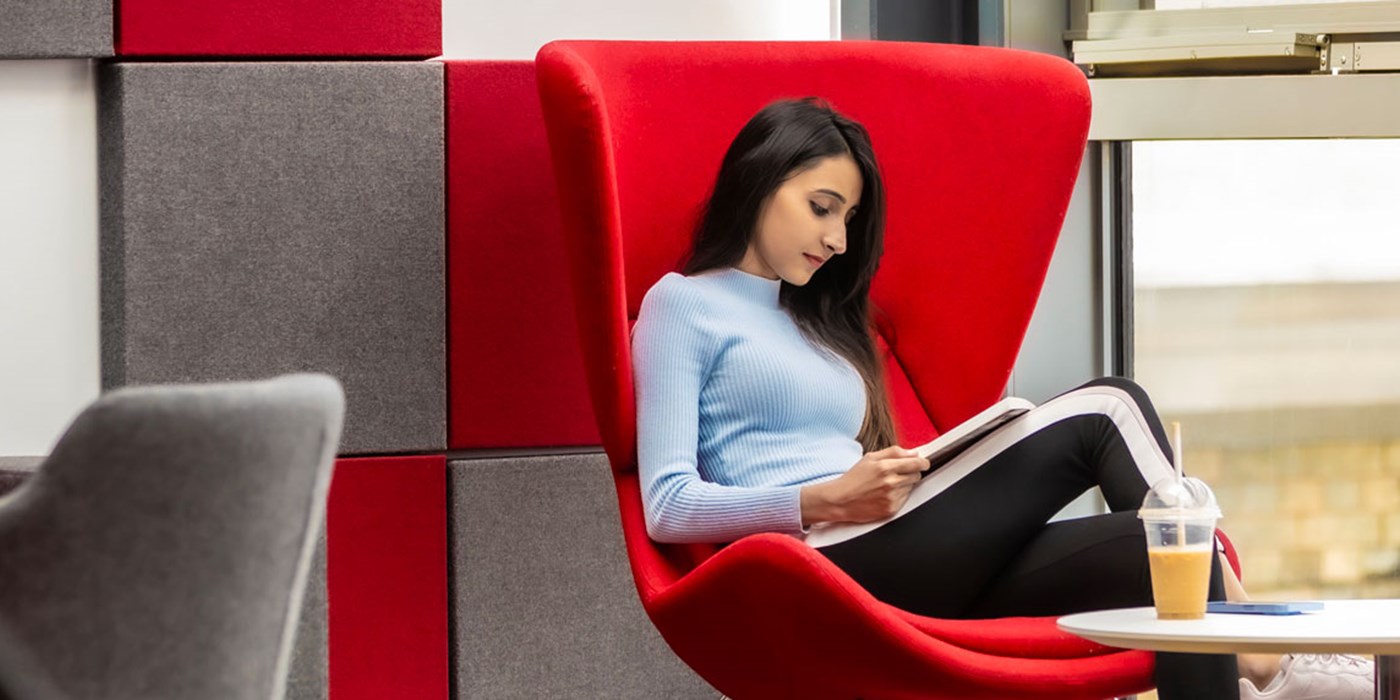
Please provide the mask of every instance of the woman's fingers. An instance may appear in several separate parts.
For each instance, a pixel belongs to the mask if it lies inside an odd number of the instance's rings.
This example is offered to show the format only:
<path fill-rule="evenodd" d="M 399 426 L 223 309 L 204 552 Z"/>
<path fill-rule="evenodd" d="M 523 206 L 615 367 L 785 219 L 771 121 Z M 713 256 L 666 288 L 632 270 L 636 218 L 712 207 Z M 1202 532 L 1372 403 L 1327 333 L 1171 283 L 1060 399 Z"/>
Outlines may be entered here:
<path fill-rule="evenodd" d="M 881 466 L 885 474 L 886 483 L 891 486 L 907 490 L 921 480 L 923 471 L 927 468 L 927 460 L 919 457 L 905 457 L 893 459 L 884 460 Z"/>
<path fill-rule="evenodd" d="M 917 452 L 912 449 L 908 449 L 898 445 L 894 445 L 875 452 L 870 454 L 881 457 L 910 457 L 917 456 Z"/>
<path fill-rule="evenodd" d="M 914 453 L 897 445 L 894 445 L 870 454 L 876 457 L 883 459 L 904 457 Z"/>
<path fill-rule="evenodd" d="M 922 472 L 928 468 L 929 464 L 928 460 L 917 456 L 893 458 L 886 461 L 895 473 L 906 474 Z"/>

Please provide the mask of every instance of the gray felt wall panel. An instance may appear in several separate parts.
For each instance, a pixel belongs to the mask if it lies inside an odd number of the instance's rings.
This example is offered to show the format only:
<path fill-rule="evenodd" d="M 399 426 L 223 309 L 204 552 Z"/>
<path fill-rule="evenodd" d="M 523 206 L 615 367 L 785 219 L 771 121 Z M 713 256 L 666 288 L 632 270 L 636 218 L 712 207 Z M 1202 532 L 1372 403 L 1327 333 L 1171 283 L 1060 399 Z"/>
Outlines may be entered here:
<path fill-rule="evenodd" d="M 452 685 L 455 698 L 522 698 L 714 699 L 718 694 L 678 660 L 649 622 L 636 595 L 624 549 L 615 495 L 605 455 L 593 454 L 451 461 L 449 465 L 450 517 L 450 578 Z"/>
<path fill-rule="evenodd" d="M 113 56 L 113 0 L 0 0 L 0 59 L 41 58 L 98 58 Z"/>
<path fill-rule="evenodd" d="M 331 63 L 135 63 L 106 65 L 99 74 L 101 195 L 102 371 L 104 388 L 141 383 L 227 381 L 298 371 L 325 371 L 342 381 L 348 401 L 341 451 L 343 455 L 445 449 L 444 228 L 443 66 L 435 63 Z"/>

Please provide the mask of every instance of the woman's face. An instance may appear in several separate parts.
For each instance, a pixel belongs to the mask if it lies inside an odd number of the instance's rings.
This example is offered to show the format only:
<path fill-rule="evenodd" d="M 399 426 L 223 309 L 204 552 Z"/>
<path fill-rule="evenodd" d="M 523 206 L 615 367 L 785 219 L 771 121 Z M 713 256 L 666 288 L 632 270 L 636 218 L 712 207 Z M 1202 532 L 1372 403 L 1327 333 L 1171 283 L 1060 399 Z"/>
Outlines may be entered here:
<path fill-rule="evenodd" d="M 812 167 L 789 176 L 764 202 L 759 213 L 757 229 L 744 257 L 736 267 L 743 271 L 770 279 L 781 279 L 795 286 L 804 286 L 825 261 L 846 251 L 846 228 L 859 204 L 863 181 L 858 166 L 848 154 L 821 159 Z"/>

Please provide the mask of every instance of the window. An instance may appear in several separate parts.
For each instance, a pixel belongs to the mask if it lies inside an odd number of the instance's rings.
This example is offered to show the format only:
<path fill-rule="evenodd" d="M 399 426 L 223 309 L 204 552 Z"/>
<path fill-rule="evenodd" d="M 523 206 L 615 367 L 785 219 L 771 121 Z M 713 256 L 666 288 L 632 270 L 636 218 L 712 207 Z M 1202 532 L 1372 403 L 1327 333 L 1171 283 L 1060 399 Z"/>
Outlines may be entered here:
<path fill-rule="evenodd" d="M 1400 597 L 1400 360 L 1400 180 L 1392 175 L 1400 164 L 1400 140 L 1387 139 L 1141 141 L 1131 145 L 1134 372 L 1152 394 L 1165 421 L 1183 421 L 1185 468 L 1213 484 L 1225 515 L 1221 526 L 1249 556 L 1245 578 L 1251 593 L 1263 597 Z"/>

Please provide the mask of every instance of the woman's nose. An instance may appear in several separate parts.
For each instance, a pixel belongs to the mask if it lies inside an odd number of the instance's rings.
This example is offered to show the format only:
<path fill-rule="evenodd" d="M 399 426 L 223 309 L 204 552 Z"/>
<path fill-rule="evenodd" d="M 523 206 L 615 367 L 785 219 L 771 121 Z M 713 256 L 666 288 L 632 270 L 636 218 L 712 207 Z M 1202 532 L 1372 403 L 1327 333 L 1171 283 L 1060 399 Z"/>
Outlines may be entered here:
<path fill-rule="evenodd" d="M 833 233 L 829 233 L 824 240 L 825 247 L 833 254 L 841 254 L 845 252 L 846 248 L 846 238 L 844 230 Z"/>

